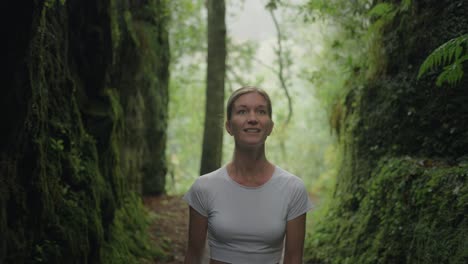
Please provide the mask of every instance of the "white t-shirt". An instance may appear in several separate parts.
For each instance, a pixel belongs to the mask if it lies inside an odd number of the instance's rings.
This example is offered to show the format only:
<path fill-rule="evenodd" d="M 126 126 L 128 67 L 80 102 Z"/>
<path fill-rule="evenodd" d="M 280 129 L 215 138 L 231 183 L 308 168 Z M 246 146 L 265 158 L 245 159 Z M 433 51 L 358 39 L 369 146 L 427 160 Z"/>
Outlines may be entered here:
<path fill-rule="evenodd" d="M 211 255 L 212 259 L 234 264 L 238 263 L 247 264 L 280 263 L 286 226 L 286 222 L 295 218 L 305 213 L 313 207 L 302 180 L 298 177 L 276 166 L 272 177 L 265 183 L 258 187 L 248 187 L 239 184 L 228 176 L 226 165 L 215 171 L 198 178 L 183 198 L 194 209 L 202 215 L 208 218 L 208 237 Z"/>

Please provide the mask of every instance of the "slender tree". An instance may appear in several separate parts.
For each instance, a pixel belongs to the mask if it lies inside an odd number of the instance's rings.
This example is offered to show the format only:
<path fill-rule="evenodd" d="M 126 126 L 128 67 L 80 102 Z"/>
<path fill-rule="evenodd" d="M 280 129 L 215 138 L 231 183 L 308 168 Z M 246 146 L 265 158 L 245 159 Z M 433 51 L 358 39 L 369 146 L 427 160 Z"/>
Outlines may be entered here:
<path fill-rule="evenodd" d="M 206 106 L 202 154 L 200 172 L 201 175 L 212 171 L 220 167 L 222 157 L 223 123 L 224 87 L 226 68 L 226 36 L 225 13 L 225 0 L 207 0 L 208 20 L 208 34 L 207 73 Z"/>
<path fill-rule="evenodd" d="M 283 41 L 284 37 L 280 28 L 278 21 L 274 12 L 277 8 L 276 0 L 273 0 L 268 3 L 266 7 L 270 14 L 275 26 L 277 37 L 277 46 L 275 52 L 277 56 L 278 62 L 278 70 L 274 70 L 276 73 L 280 82 L 281 86 L 285 93 L 285 95 L 288 101 L 288 114 L 283 126 L 286 127 L 289 123 L 292 117 L 293 113 L 292 103 L 292 99 L 286 83 L 287 82 L 286 77 L 285 71 L 288 66 L 287 63 L 287 55 L 283 48 Z"/>

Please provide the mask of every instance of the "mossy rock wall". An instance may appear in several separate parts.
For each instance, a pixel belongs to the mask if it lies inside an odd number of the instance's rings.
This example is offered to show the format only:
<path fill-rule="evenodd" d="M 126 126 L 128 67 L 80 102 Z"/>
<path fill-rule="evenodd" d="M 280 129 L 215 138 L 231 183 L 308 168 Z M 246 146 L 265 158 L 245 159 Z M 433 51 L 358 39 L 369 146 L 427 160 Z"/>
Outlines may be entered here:
<path fill-rule="evenodd" d="M 468 259 L 467 234 L 468 222 L 464 216 L 468 210 L 467 196 L 468 156 L 468 67 L 464 65 L 465 76 L 457 85 L 437 87 L 434 82 L 439 72 L 435 70 L 418 81 L 416 77 L 419 67 L 430 52 L 446 41 L 468 32 L 468 1 L 411 1 L 411 7 L 405 11 L 400 11 L 390 23 L 385 26 L 378 46 L 382 47 L 374 60 L 380 63 L 372 76 L 367 78 L 363 85 L 352 86 L 344 101 L 346 113 L 343 119 L 340 140 L 342 148 L 342 161 L 337 179 L 337 186 L 331 202 L 312 232 L 306 252 L 309 263 L 466 263 Z M 386 1 L 398 6 L 400 1 Z"/>
<path fill-rule="evenodd" d="M 164 191 L 164 178 L 166 167 L 164 162 L 165 130 L 167 122 L 167 90 L 169 49 L 167 39 L 167 11 L 164 1 L 138 1 L 134 6 L 119 0 L 104 1 L 52 1 L 9 2 L 5 3 L 8 26 L 4 25 L 8 50 L 4 65 L 4 73 L 0 112 L 3 125 L 0 134 L 0 234 L 0 263 L 136 263 L 149 251 L 144 243 L 147 224 L 140 198 L 134 193 L 141 193 L 143 179 L 153 182 L 148 193 L 160 193 Z"/>

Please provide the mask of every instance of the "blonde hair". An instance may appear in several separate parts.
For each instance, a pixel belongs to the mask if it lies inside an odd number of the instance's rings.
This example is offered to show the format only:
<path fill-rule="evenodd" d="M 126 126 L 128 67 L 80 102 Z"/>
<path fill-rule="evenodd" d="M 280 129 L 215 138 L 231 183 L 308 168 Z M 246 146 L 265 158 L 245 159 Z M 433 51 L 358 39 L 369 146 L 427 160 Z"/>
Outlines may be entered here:
<path fill-rule="evenodd" d="M 271 120 L 272 116 L 272 107 L 270 98 L 268 94 L 263 89 L 253 86 L 244 86 L 234 91 L 228 99 L 226 108 L 227 120 L 231 120 L 232 113 L 232 109 L 235 101 L 241 96 L 245 94 L 252 93 L 257 93 L 264 97 L 267 103 L 268 114 Z"/>

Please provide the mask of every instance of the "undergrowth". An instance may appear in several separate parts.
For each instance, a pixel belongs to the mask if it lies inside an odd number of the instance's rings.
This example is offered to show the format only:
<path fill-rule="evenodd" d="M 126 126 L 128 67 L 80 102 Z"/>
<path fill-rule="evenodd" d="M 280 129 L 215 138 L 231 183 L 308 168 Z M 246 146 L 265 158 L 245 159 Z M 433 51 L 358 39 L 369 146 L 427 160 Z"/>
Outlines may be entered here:
<path fill-rule="evenodd" d="M 165 257 L 164 252 L 160 249 L 153 246 L 150 239 L 149 230 L 150 223 L 155 219 L 145 207 L 144 207 L 140 197 L 136 194 L 132 194 L 123 201 L 123 206 L 117 210 L 114 221 L 110 229 L 110 236 L 103 247 L 102 263 L 133 263 L 138 264 L 143 262 L 148 264 L 154 259 L 160 259 Z"/>
<path fill-rule="evenodd" d="M 310 263 L 465 263 L 468 259 L 468 250 L 466 238 L 468 234 L 468 222 L 465 216 L 468 209 L 468 187 L 466 183 L 468 176 L 468 163 L 461 163 L 455 166 L 448 166 L 442 162 L 405 157 L 397 158 L 383 159 L 372 173 L 371 179 L 364 185 L 367 192 L 360 202 L 359 208 L 355 212 L 344 209 L 347 197 L 337 197 L 329 202 L 320 213 L 322 215 L 306 243 L 305 259 Z"/>

